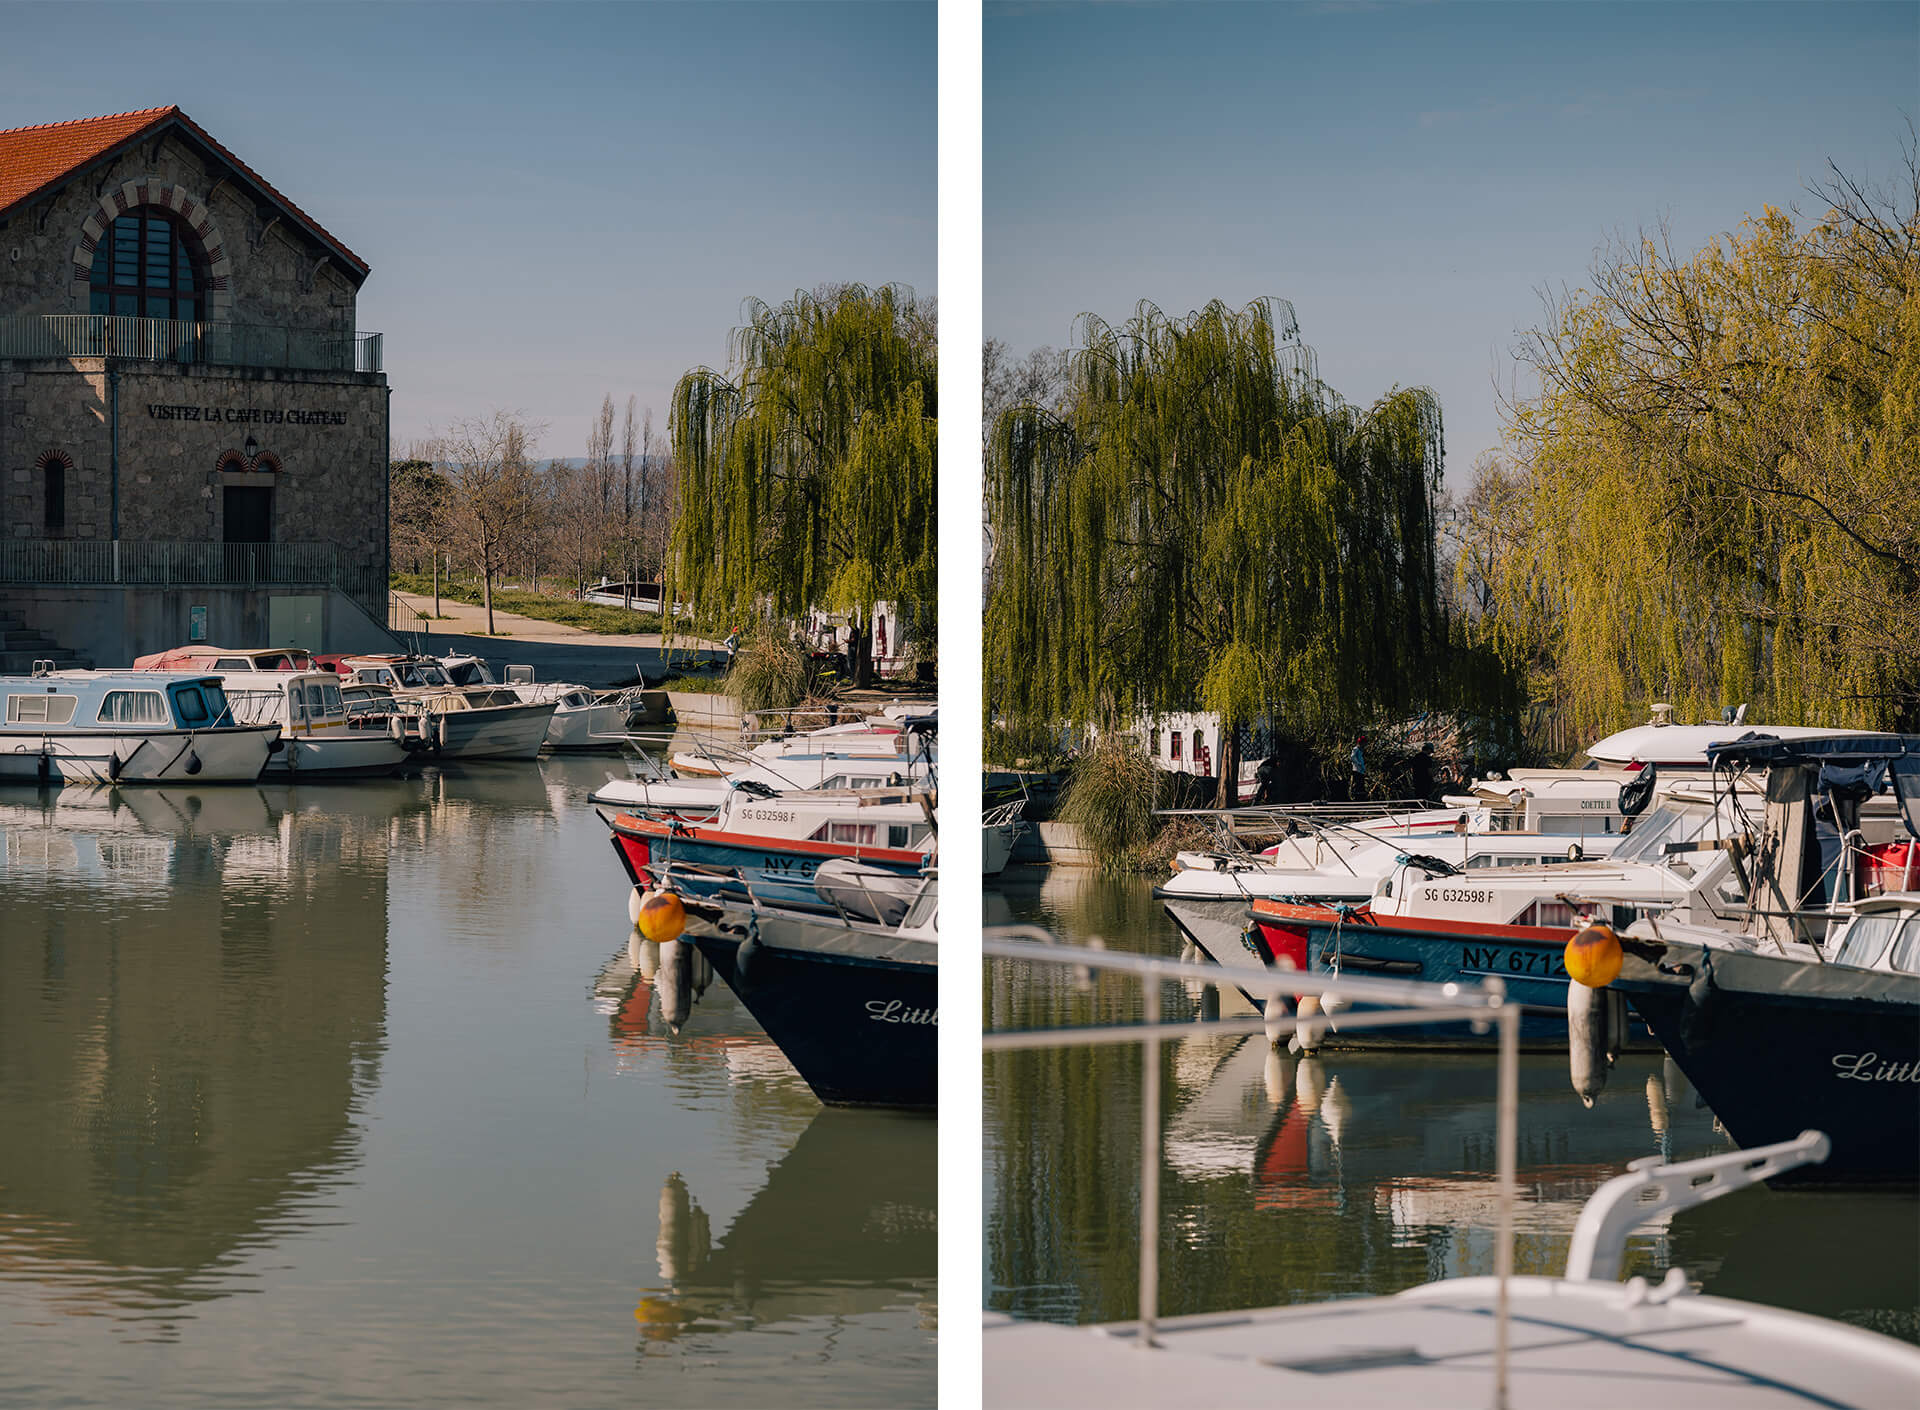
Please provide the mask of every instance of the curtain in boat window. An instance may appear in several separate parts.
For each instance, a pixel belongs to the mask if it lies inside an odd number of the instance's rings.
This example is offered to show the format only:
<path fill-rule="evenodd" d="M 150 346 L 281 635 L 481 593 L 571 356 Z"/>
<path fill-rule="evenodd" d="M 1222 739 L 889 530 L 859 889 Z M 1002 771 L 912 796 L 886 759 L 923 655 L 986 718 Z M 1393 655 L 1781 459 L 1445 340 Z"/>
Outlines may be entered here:
<path fill-rule="evenodd" d="M 110 691 L 102 703 L 96 718 L 101 722 L 128 724 L 154 724 L 163 726 L 170 723 L 163 697 L 158 691 Z"/>

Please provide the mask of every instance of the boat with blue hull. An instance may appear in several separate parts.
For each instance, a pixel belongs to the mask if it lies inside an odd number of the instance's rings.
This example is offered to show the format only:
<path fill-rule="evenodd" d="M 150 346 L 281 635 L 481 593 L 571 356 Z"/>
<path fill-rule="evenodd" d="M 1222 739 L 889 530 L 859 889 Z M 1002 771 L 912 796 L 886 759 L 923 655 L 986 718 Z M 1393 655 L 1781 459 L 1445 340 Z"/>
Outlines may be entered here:
<path fill-rule="evenodd" d="M 1441 984 L 1475 984 L 1498 977 L 1521 1008 L 1521 1046 L 1557 1049 L 1567 1046 L 1567 929 L 1544 926 L 1491 926 L 1424 916 L 1380 916 L 1366 910 L 1295 906 L 1283 901 L 1256 901 L 1250 910 L 1262 970 L 1276 960 L 1321 974 L 1349 974 Z M 1339 1016 L 1331 1016 L 1325 1046 L 1334 1047 L 1492 1047 L 1495 1037 L 1454 1026 L 1419 1026 L 1360 1033 L 1348 1040 L 1338 1032 Z M 1660 1044 L 1645 1024 L 1628 1024 L 1624 1045 L 1629 1052 L 1656 1049 Z"/>
<path fill-rule="evenodd" d="M 636 888 L 647 889 L 651 877 L 672 866 L 681 890 L 692 897 L 712 896 L 726 886 L 744 883 L 763 902 L 814 911 L 823 907 L 814 885 L 821 866 L 838 858 L 904 877 L 915 877 L 930 864 L 931 824 L 919 807 L 892 802 L 879 790 L 861 790 L 856 798 L 823 793 L 779 795 L 768 799 L 735 792 L 713 822 L 622 813 L 607 819 L 614 846 Z"/>
<path fill-rule="evenodd" d="M 766 905 L 760 889 L 734 882 L 724 903 L 687 902 L 689 925 L 681 939 L 692 943 L 826 1105 L 934 1110 L 937 1106 L 937 879 L 929 874 L 895 927 L 866 923 L 842 914 L 818 917 Z M 678 890 L 685 877 L 677 865 L 666 878 Z"/>

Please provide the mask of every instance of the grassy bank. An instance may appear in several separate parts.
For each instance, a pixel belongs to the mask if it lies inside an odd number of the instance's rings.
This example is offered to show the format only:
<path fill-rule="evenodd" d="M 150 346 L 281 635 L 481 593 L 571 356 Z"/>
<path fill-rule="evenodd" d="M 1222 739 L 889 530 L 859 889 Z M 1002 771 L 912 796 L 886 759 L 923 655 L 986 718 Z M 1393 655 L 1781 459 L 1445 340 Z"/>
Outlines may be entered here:
<path fill-rule="evenodd" d="M 492 595 L 495 609 L 535 619 L 559 623 L 602 634 L 654 633 L 662 630 L 660 613 L 634 611 L 523 591 L 497 588 Z M 392 574 L 389 581 L 392 589 L 431 598 L 434 584 L 430 576 L 411 574 Z M 482 606 L 482 593 L 477 585 L 442 581 L 439 590 L 441 599 Z"/>

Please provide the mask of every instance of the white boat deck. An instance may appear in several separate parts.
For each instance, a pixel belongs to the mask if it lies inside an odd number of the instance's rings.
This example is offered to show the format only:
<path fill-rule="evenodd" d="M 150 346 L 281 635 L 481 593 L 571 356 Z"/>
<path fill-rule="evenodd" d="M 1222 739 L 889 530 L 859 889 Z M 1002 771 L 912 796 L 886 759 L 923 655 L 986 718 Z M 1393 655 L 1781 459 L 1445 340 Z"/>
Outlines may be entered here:
<path fill-rule="evenodd" d="M 1076 1407 L 1224 1410 L 1300 1406 L 1320 1410 L 1431 1410 L 1494 1406 L 1495 1279 L 1475 1277 L 1417 1288 L 1395 1296 L 1167 1319 L 1157 1323 L 1155 1348 L 1140 1347 L 1135 1323 L 1076 1328 L 986 1315 L 984 1405 L 989 1410 L 1066 1410 Z M 1509 1284 L 1512 1302 L 1508 1405 L 1517 1410 L 1763 1410 L 1790 1407 L 1908 1410 L 1920 1403 L 1920 1353 L 1904 1343 L 1822 1319 L 1758 1305 L 1684 1293 L 1661 1302 L 1664 1286 L 1517 1276 Z"/>

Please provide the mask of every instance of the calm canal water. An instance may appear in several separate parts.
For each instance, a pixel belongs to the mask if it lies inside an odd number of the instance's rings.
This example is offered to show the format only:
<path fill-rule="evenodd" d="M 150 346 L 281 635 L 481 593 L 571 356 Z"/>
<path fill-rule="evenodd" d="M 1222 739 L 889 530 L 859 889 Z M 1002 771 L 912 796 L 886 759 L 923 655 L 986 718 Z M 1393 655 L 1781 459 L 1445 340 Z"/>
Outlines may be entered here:
<path fill-rule="evenodd" d="M 717 981 L 678 1036 L 667 1032 L 629 944 L 625 880 L 586 794 L 623 763 L 612 757 L 430 769 L 416 779 L 322 786 L 0 792 L 0 1406 L 186 1405 L 925 1406 L 935 1389 L 935 1124 L 923 1117 L 824 1110 Z"/>
<path fill-rule="evenodd" d="M 1493 1272 L 1494 1058 L 1459 1054 L 1334 1052 L 1295 1061 L 1258 1036 L 1197 1037 L 1163 1045 L 1163 1162 L 1159 1307 L 1167 1315 L 1395 1292 L 1436 1278 Z M 987 1305 L 1016 1315 L 1076 1324 L 1136 1317 L 1141 1049 L 1117 1046 L 989 1054 L 985 1071 Z M 1629 1271 L 1657 1279 L 1680 1265 L 1704 1291 L 1817 1313 L 1920 1342 L 1920 1198 L 1910 1192 L 1786 1192 L 1758 1187 L 1640 1229 L 1629 1245 Z M 1565 1056 L 1522 1056 L 1516 1269 L 1559 1274 L 1583 1200 L 1638 1156 L 1686 1159 L 1731 1148 L 1678 1072 L 1659 1055 L 1623 1056 L 1592 1111 L 1571 1092 Z M 1078 942 L 1099 935 L 1109 948 L 1177 955 L 1181 940 L 1142 878 L 1104 879 L 1083 871 L 1023 869 L 986 893 L 986 921 L 1036 923 Z M 1139 1019 L 1141 986 L 1132 978 L 1103 977 L 1086 986 L 1052 967 L 993 962 L 986 982 L 987 1025 L 1012 1028 Z M 1168 1017 L 1197 1015 L 1202 994 L 1170 983 L 1162 995 Z M 1229 989 L 1222 1011 L 1249 1010 Z"/>

